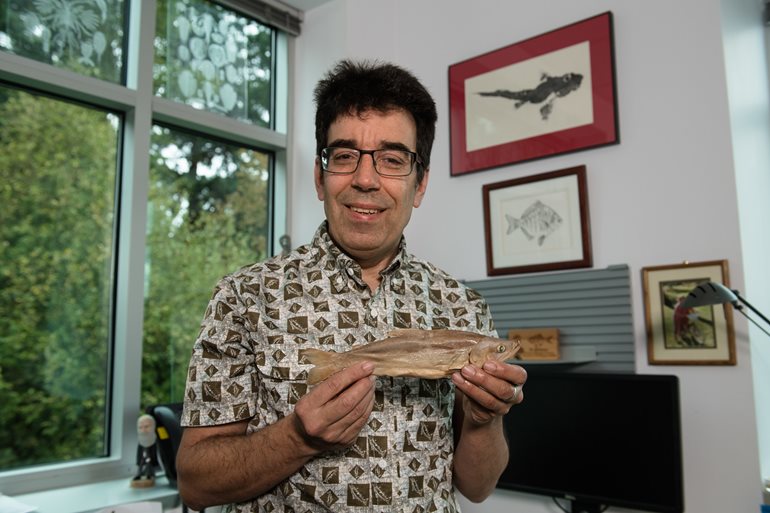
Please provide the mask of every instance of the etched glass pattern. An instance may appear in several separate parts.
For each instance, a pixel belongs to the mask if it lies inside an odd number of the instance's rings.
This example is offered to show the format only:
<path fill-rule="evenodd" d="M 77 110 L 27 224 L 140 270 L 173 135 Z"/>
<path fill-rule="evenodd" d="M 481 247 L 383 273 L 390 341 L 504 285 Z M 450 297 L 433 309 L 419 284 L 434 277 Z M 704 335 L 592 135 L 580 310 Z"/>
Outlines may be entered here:
<path fill-rule="evenodd" d="M 26 57 L 85 75 L 121 84 L 123 74 L 125 5 L 123 0 L 0 0 L 0 50 Z"/>
<path fill-rule="evenodd" d="M 159 0 L 158 5 L 158 17 L 154 74 L 155 94 L 181 103 L 266 127 L 271 124 L 271 63 L 273 48 L 273 30 L 236 12 L 204 0 Z"/>

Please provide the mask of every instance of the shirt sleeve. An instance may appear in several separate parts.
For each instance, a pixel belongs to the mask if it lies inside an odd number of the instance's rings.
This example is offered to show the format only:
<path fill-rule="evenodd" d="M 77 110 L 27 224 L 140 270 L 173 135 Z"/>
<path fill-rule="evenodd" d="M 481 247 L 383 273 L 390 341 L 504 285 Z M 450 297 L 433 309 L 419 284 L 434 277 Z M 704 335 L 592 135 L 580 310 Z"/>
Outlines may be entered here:
<path fill-rule="evenodd" d="M 255 358 L 246 316 L 246 309 L 231 277 L 225 277 L 219 282 L 212 295 L 202 321 L 200 331 L 194 345 L 188 370 L 182 426 L 207 426 L 220 425 L 251 418 L 255 411 Z"/>
<path fill-rule="evenodd" d="M 468 310 L 474 317 L 471 321 L 475 327 L 476 332 L 483 335 L 493 337 L 499 337 L 498 333 L 495 328 L 490 309 L 486 301 L 483 296 L 473 289 L 465 286 L 465 294 L 468 305 Z"/>

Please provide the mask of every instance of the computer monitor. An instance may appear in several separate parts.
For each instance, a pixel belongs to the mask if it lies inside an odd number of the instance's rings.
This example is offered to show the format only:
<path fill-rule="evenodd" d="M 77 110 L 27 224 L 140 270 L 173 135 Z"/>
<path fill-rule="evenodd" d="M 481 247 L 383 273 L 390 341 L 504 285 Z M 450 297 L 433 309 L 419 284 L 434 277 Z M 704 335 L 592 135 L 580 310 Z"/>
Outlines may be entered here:
<path fill-rule="evenodd" d="M 596 373 L 533 371 L 530 366 L 528 380 L 524 388 L 524 402 L 512 408 L 504 420 L 510 451 L 509 463 L 498 483 L 500 488 L 550 496 L 571 501 L 572 512 L 599 512 L 603 506 L 616 506 L 654 512 L 678 513 L 684 510 L 678 378 L 676 376 Z"/>

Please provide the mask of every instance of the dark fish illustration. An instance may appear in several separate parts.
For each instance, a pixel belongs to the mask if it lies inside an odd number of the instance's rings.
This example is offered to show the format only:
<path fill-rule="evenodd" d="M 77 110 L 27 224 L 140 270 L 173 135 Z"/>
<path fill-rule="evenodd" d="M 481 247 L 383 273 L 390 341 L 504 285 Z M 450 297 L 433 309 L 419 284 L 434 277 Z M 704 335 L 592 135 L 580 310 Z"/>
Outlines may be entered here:
<path fill-rule="evenodd" d="M 478 94 L 482 96 L 493 97 L 500 97 L 508 99 L 516 100 L 514 107 L 518 108 L 527 103 L 538 104 L 546 102 L 540 109 L 542 119 L 547 120 L 553 108 L 553 103 L 556 98 L 563 97 L 580 88 L 583 76 L 577 73 L 567 73 L 556 78 L 544 73 L 541 77 L 540 83 L 533 89 L 526 89 L 518 91 L 513 91 L 501 89 L 489 92 L 479 92 Z"/>
<path fill-rule="evenodd" d="M 550 207 L 538 200 L 527 208 L 519 219 L 509 215 L 505 214 L 508 224 L 506 235 L 513 233 L 517 229 L 521 229 L 522 233 L 530 240 L 537 238 L 538 245 L 542 245 L 546 237 L 555 231 L 562 223 L 562 219 L 557 212 Z"/>

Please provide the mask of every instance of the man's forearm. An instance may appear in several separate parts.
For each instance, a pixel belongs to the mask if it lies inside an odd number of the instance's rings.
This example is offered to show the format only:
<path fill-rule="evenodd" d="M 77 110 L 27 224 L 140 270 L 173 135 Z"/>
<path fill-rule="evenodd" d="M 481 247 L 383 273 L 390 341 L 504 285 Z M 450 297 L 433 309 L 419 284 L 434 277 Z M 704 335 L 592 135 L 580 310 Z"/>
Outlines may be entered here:
<path fill-rule="evenodd" d="M 271 425 L 251 434 L 231 433 L 208 437 L 189 444 L 179 454 L 177 465 L 179 490 L 185 504 L 197 511 L 209 506 L 245 501 L 261 495 L 273 488 L 298 470 L 318 452 L 304 442 L 295 428 L 295 418 L 292 414 Z"/>
<path fill-rule="evenodd" d="M 489 496 L 495 488 L 496 484 L 508 461 L 508 449 L 503 430 L 502 417 L 496 417 L 487 424 L 481 425 L 473 425 L 466 422 L 462 427 L 462 431 L 455 450 L 453 469 L 454 483 L 456 487 L 465 497 L 474 502 L 480 502 Z"/>

